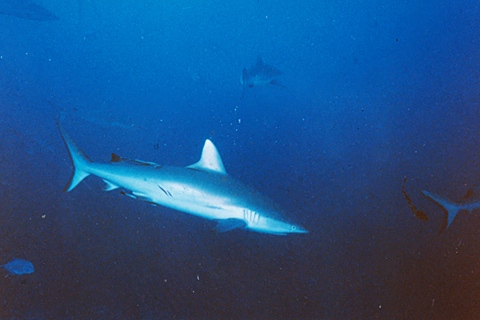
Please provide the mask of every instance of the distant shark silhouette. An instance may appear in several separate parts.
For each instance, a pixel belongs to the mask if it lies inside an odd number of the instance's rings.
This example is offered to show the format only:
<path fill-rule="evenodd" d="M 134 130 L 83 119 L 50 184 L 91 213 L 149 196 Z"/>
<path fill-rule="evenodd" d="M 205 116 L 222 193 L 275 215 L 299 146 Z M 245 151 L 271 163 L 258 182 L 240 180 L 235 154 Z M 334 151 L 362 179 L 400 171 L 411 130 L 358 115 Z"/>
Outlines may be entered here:
<path fill-rule="evenodd" d="M 49 21 L 58 20 L 59 18 L 51 12 L 43 7 L 35 3 L 28 0 L 0 0 L 0 14 L 9 15 L 24 19 L 30 20 L 41 21 Z"/>
<path fill-rule="evenodd" d="M 276 85 L 281 87 L 285 87 L 278 82 L 275 78 L 281 75 L 282 71 L 272 66 L 265 64 L 260 56 L 257 59 L 257 60 L 255 65 L 249 68 L 244 68 L 242 71 L 241 83 L 243 86 L 242 98 L 244 96 L 246 87 L 254 87 L 272 85 Z"/>
<path fill-rule="evenodd" d="M 74 165 L 74 172 L 65 190 L 70 191 L 76 187 L 83 179 L 90 175 L 94 175 L 106 181 L 106 191 L 122 188 L 126 190 L 121 193 L 135 199 L 142 200 L 155 205 L 160 205 L 218 222 L 215 231 L 224 232 L 236 229 L 247 229 L 258 232 L 279 235 L 283 235 L 291 233 L 307 233 L 308 231 L 299 226 L 285 220 L 280 210 L 274 202 L 229 176 L 226 172 L 220 156 L 215 146 L 210 140 L 206 140 L 200 160 L 196 163 L 187 167 L 175 167 L 163 166 L 156 163 L 124 159 L 113 153 L 111 163 L 95 163 L 91 161 L 59 125 L 60 130 Z"/>
<path fill-rule="evenodd" d="M 464 210 L 470 213 L 474 210 L 480 208 L 480 198 L 479 189 L 475 190 L 469 189 L 463 199 L 459 202 L 454 202 L 448 199 L 443 198 L 437 195 L 431 193 L 427 191 L 422 191 L 423 195 L 430 199 L 442 209 L 444 213 L 444 220 L 441 227 L 440 232 L 446 230 L 451 224 L 459 212 Z"/>

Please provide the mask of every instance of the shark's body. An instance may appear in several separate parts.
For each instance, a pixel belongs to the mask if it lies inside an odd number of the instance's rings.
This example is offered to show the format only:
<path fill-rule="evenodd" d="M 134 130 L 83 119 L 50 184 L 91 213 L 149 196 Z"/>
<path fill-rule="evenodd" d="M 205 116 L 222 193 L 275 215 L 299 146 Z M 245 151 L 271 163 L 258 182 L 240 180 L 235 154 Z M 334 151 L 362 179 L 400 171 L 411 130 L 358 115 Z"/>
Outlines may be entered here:
<path fill-rule="evenodd" d="M 470 213 L 476 209 L 480 209 L 480 200 L 478 196 L 479 190 L 475 191 L 469 190 L 462 200 L 463 201 L 458 202 L 454 202 L 448 199 L 443 198 L 439 196 L 424 190 L 422 192 L 424 196 L 425 196 L 441 207 L 444 212 L 444 220 L 440 232 L 448 228 L 452 223 L 456 216 L 459 212 L 464 210 Z M 474 195 L 477 194 L 477 196 Z"/>
<path fill-rule="evenodd" d="M 280 70 L 272 66 L 268 65 L 264 63 L 261 57 L 258 57 L 255 65 L 249 68 L 244 68 L 242 71 L 241 83 L 243 86 L 243 94 L 246 87 L 254 87 L 271 85 L 275 85 L 284 87 L 275 79 L 283 73 Z"/>
<path fill-rule="evenodd" d="M 225 171 L 222 161 L 216 148 L 210 140 L 206 140 L 200 160 L 196 163 L 187 167 L 179 167 L 163 166 L 150 162 L 124 159 L 114 154 L 110 163 L 92 163 L 65 131 L 60 127 L 65 142 L 74 165 L 74 172 L 65 189 L 70 191 L 89 175 L 94 175 L 104 180 L 108 186 L 104 189 L 108 191 L 120 188 L 127 190 L 125 194 L 133 198 L 143 200 L 153 204 L 160 205 L 198 216 L 207 219 L 218 221 L 217 231 L 222 232 L 234 229 L 243 228 L 258 232 L 280 235 L 291 233 L 304 233 L 308 232 L 299 226 L 286 221 L 274 202 L 229 176 Z"/>
<path fill-rule="evenodd" d="M 41 21 L 49 21 L 58 20 L 58 17 L 48 10 L 41 6 L 31 1 L 27 0 L 0 0 L 0 14 L 15 16 L 19 18 L 30 20 Z"/>

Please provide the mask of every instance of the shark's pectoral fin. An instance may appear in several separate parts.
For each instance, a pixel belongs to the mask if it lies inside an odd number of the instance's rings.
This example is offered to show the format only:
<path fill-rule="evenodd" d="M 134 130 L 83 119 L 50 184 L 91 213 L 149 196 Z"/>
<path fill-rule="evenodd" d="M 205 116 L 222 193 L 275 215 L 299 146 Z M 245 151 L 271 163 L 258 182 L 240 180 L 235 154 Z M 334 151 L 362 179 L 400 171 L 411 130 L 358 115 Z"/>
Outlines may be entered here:
<path fill-rule="evenodd" d="M 449 219 L 448 215 L 448 211 L 444 210 L 443 209 L 444 214 L 444 218 L 441 226 L 439 230 L 439 234 L 440 234 L 448 228 L 449 224 L 448 219 Z"/>
<path fill-rule="evenodd" d="M 148 196 L 142 193 L 136 192 L 132 192 L 133 195 L 136 199 L 150 203 L 154 203 L 152 199 Z"/>
<path fill-rule="evenodd" d="M 214 231 L 220 233 L 231 231 L 231 230 L 244 228 L 246 226 L 246 222 L 245 221 L 241 219 L 229 218 L 230 219 L 219 220 L 217 225 L 215 226 Z"/>
<path fill-rule="evenodd" d="M 107 180 L 104 180 L 104 181 L 106 184 L 104 188 L 104 191 L 111 191 L 119 188 L 119 186 L 114 184 L 111 182 Z"/>

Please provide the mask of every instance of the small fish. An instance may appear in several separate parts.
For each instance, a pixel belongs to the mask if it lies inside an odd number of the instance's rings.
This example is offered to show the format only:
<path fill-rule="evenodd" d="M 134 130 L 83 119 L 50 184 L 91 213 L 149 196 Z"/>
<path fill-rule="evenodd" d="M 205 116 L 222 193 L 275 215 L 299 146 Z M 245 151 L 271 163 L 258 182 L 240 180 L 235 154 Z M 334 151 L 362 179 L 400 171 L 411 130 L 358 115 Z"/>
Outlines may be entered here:
<path fill-rule="evenodd" d="M 407 178 L 405 178 L 402 187 L 402 192 L 411 210 L 414 214 L 415 217 L 421 220 L 428 221 L 428 216 L 422 211 L 417 208 L 413 203 L 413 202 L 406 192 L 405 188 L 405 184 L 407 180 Z"/>
<path fill-rule="evenodd" d="M 30 274 L 34 272 L 34 268 L 33 264 L 29 261 L 21 259 L 15 259 L 0 267 L 3 267 L 12 274 L 17 275 Z"/>

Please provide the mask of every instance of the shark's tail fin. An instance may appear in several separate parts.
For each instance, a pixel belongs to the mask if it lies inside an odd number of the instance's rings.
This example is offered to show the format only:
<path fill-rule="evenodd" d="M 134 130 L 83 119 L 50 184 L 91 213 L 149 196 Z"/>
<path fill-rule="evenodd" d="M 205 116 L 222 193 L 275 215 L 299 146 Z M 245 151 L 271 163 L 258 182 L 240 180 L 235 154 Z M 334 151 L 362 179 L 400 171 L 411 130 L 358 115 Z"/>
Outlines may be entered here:
<path fill-rule="evenodd" d="M 79 183 L 89 175 L 88 169 L 91 161 L 77 145 L 69 135 L 62 127 L 58 121 L 57 123 L 59 128 L 64 142 L 67 147 L 71 159 L 74 167 L 72 176 L 67 184 L 64 189 L 65 192 L 68 192 L 75 188 Z"/>
<path fill-rule="evenodd" d="M 463 209 L 462 206 L 449 200 L 440 197 L 429 192 L 424 190 L 422 192 L 424 196 L 425 196 L 441 207 L 444 212 L 444 220 L 440 229 L 440 233 L 449 227 L 458 213 L 460 211 Z"/>

